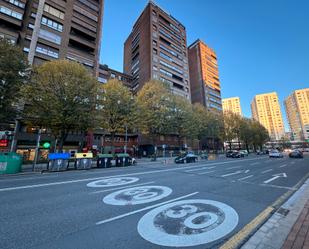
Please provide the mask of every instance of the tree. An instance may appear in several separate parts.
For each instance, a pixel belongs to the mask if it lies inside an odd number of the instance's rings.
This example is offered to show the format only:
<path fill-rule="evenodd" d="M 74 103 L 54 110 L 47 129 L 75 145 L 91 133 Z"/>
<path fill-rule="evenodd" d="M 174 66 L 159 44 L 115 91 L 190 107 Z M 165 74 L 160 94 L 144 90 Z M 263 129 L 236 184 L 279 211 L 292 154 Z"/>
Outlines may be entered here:
<path fill-rule="evenodd" d="M 241 141 L 245 144 L 246 149 L 249 153 L 249 145 L 250 145 L 254 143 L 255 134 L 256 136 L 255 132 L 253 124 L 254 124 L 252 119 L 244 118 L 242 118 L 240 124 L 240 137 Z"/>
<path fill-rule="evenodd" d="M 252 120 L 252 125 L 253 133 L 252 131 L 253 143 L 253 144 L 255 151 L 258 146 L 261 150 L 263 146 L 270 138 L 269 137 L 269 134 L 266 128 L 261 124 L 257 121 L 256 120 Z"/>
<path fill-rule="evenodd" d="M 59 142 L 59 151 L 62 151 L 63 145 L 70 131 L 85 131 L 96 126 L 96 122 L 97 112 L 96 108 L 99 84 L 95 78 L 91 76 L 89 72 L 81 65 L 75 62 L 71 62 L 64 60 L 59 60 L 45 63 L 34 70 L 31 81 L 25 85 L 22 91 L 23 97 L 26 105 L 24 111 L 23 116 L 27 124 L 42 127 L 49 129 Z"/>
<path fill-rule="evenodd" d="M 236 139 L 237 137 L 239 141 L 240 135 L 240 122 L 241 118 L 239 115 L 232 112 L 228 112 L 224 114 L 224 129 L 223 140 L 227 141 L 229 144 L 230 151 L 232 148 L 232 140 Z"/>
<path fill-rule="evenodd" d="M 0 117 L 1 123 L 9 122 L 14 120 L 17 114 L 17 103 L 20 97 L 20 89 L 23 83 L 27 78 L 28 75 L 26 71 L 28 64 L 27 59 L 24 54 L 21 48 L 14 45 L 12 43 L 5 39 L 0 38 Z"/>
<path fill-rule="evenodd" d="M 132 95 L 128 88 L 123 85 L 119 80 L 113 79 L 102 85 L 102 93 L 100 96 L 100 126 L 111 134 L 112 151 L 114 152 L 114 137 L 117 132 L 124 132 L 125 127 L 133 129 L 136 122 L 136 107 L 135 100 Z"/>
<path fill-rule="evenodd" d="M 172 104 L 172 96 L 168 85 L 164 84 L 163 82 L 151 80 L 144 85 L 142 89 L 138 93 L 137 97 L 138 111 L 139 129 L 143 134 L 147 134 L 153 141 L 154 146 L 156 147 L 156 138 L 161 135 L 169 134 L 171 130 Z"/>

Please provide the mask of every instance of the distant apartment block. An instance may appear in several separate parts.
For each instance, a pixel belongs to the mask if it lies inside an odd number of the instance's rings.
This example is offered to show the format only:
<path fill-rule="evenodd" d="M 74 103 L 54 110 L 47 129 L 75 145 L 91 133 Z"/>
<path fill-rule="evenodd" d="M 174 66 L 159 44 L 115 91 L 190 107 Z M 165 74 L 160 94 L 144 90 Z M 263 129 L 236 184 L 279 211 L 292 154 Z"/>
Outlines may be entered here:
<path fill-rule="evenodd" d="M 230 97 L 232 98 L 228 98 L 222 99 L 222 103 L 223 111 L 224 113 L 231 112 L 239 115 L 242 116 L 242 112 L 240 104 L 240 98 L 238 97 Z"/>
<path fill-rule="evenodd" d="M 186 29 L 182 24 L 169 14 L 151 1 L 150 1 L 145 8 L 135 23 L 131 32 L 124 44 L 124 72 L 133 76 L 133 90 L 136 92 L 141 89 L 146 82 L 152 79 L 163 81 L 170 85 L 173 93 L 184 97 L 190 100 L 190 89 L 187 48 Z"/>
<path fill-rule="evenodd" d="M 30 64 L 39 64 L 43 62 L 55 59 L 67 59 L 79 62 L 97 75 L 98 74 L 102 24 L 104 0 L 72 0 L 68 1 L 64 0 L 0 0 L 0 36 L 7 38 L 16 44 L 20 45 L 27 54 Z"/>
<path fill-rule="evenodd" d="M 98 81 L 101 83 L 107 83 L 108 80 L 112 79 L 116 79 L 120 81 L 131 90 L 132 88 L 132 83 L 133 77 L 124 73 L 118 71 L 110 68 L 106 65 L 100 65 L 99 68 L 99 72 Z"/>
<path fill-rule="evenodd" d="M 284 100 L 284 104 L 289 124 L 293 139 L 297 141 L 309 140 L 309 87 L 304 89 L 294 91 L 290 96 L 289 96 Z"/>
<path fill-rule="evenodd" d="M 191 99 L 192 103 L 199 103 L 205 106 L 208 110 L 216 112 L 222 112 L 221 93 L 221 88 L 219 78 L 217 58 L 215 51 L 209 47 L 201 40 L 197 40 L 192 44 L 188 47 L 189 61 L 190 84 L 191 90 Z"/>
<path fill-rule="evenodd" d="M 254 119 L 258 121 L 267 129 L 272 140 L 280 140 L 285 134 L 285 130 L 278 96 L 276 92 L 271 92 L 273 93 L 268 93 L 256 95 L 252 101 L 251 104 L 252 115 Z"/>

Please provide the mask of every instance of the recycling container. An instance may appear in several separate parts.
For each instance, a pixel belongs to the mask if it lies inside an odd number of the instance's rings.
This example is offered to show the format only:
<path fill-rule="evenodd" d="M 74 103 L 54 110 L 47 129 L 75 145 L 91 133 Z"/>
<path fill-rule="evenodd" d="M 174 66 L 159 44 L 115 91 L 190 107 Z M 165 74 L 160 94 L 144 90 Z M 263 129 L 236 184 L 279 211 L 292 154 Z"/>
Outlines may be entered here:
<path fill-rule="evenodd" d="M 49 162 L 48 160 L 47 170 L 52 171 L 62 171 L 67 170 L 69 165 L 70 153 L 50 153 L 48 156 Z"/>
<path fill-rule="evenodd" d="M 97 167 L 100 168 L 108 168 L 112 166 L 112 162 L 113 156 L 110 154 L 98 154 L 97 157 Z"/>
<path fill-rule="evenodd" d="M 78 169 L 90 169 L 92 167 L 92 163 L 93 155 L 92 153 L 76 153 L 75 156 L 76 160 L 75 161 L 75 168 Z"/>
<path fill-rule="evenodd" d="M 0 174 L 13 174 L 21 172 L 22 162 L 22 158 L 19 154 L 11 152 L 7 152 L 9 153 L 0 153 Z"/>
<path fill-rule="evenodd" d="M 132 165 L 132 158 L 128 155 L 130 154 L 124 153 L 118 153 L 120 154 L 116 154 L 116 166 L 120 167 L 121 166 L 128 166 Z"/>

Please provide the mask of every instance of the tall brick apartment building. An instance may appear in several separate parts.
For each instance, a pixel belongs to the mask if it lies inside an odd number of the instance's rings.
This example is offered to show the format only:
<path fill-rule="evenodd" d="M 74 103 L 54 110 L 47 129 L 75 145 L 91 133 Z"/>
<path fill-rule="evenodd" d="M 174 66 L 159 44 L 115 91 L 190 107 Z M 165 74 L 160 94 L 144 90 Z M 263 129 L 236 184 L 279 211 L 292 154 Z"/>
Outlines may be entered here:
<path fill-rule="evenodd" d="M 134 25 L 132 30 L 124 45 L 124 73 L 133 75 L 133 81 L 132 86 L 134 91 L 140 90 L 145 83 L 151 79 L 160 80 L 169 84 L 174 94 L 178 94 L 190 100 L 190 88 L 189 75 L 186 34 L 186 30 L 184 26 L 172 16 L 150 1 L 141 14 Z"/>
<path fill-rule="evenodd" d="M 28 56 L 29 64 L 39 64 L 45 61 L 56 59 L 67 59 L 80 62 L 97 76 L 98 74 L 101 37 L 101 30 L 103 15 L 103 10 L 104 0 L 72 0 L 68 1 L 64 0 L 0 0 L 0 36 L 10 39 L 14 43 L 20 45 Z"/>

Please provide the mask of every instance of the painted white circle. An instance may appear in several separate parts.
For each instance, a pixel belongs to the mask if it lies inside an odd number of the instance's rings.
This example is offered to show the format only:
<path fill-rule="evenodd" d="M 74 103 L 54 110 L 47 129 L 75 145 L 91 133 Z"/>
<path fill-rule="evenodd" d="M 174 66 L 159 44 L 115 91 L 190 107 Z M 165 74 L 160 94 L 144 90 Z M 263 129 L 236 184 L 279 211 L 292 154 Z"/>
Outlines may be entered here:
<path fill-rule="evenodd" d="M 140 179 L 136 177 L 114 177 L 112 178 L 108 178 L 91 182 L 87 184 L 87 187 L 108 187 L 124 185 L 136 182 Z"/>
<path fill-rule="evenodd" d="M 237 212 L 231 207 L 223 203 L 210 200 L 194 199 L 192 200 L 187 200 L 170 203 L 156 208 L 145 214 L 140 220 L 137 227 L 140 235 L 146 240 L 150 242 L 161 246 L 182 247 L 194 246 L 213 242 L 229 234 L 237 226 L 239 218 Z"/>
<path fill-rule="evenodd" d="M 172 191 L 170 188 L 163 186 L 138 186 L 140 187 L 136 187 L 120 190 L 110 194 L 103 198 L 103 202 L 107 204 L 116 205 L 133 205 L 147 203 L 159 200 L 165 197 L 166 197 L 172 193 Z"/>

